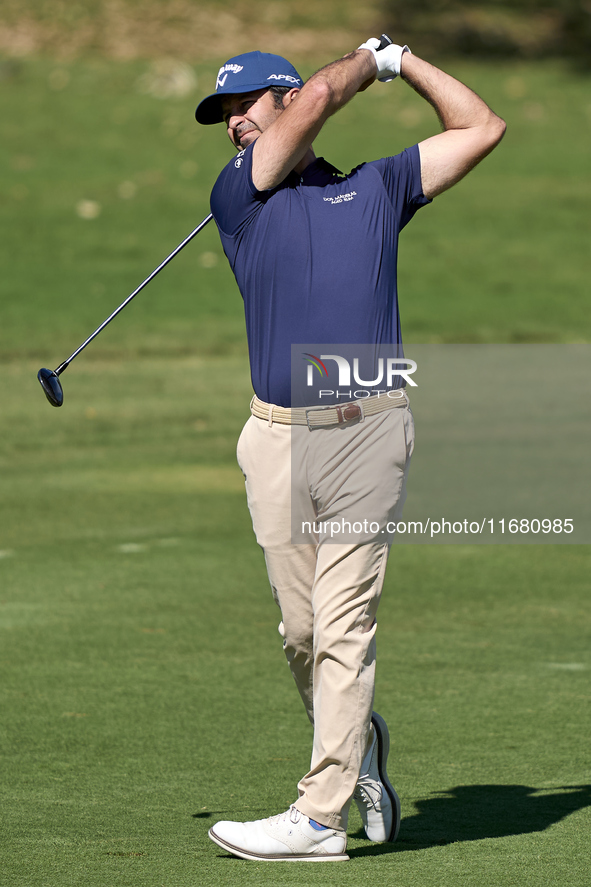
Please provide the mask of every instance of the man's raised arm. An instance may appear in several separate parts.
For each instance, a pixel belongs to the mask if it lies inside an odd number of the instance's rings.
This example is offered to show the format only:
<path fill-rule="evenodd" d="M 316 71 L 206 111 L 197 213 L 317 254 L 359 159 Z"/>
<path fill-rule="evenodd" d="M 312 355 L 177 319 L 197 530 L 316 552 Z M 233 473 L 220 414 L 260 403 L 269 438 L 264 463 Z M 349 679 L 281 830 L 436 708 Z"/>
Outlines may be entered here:
<path fill-rule="evenodd" d="M 377 70 L 374 58 L 369 51 L 357 50 L 323 68 L 313 75 L 300 90 L 292 90 L 286 97 L 289 106 L 257 140 L 253 152 L 252 178 L 255 186 L 259 191 L 276 187 L 304 158 L 326 120 L 343 106 L 358 92 L 370 85 L 376 77 Z"/>
<path fill-rule="evenodd" d="M 424 141 L 419 144 L 423 193 L 427 197 L 432 198 L 454 185 L 494 149 L 503 137 L 506 127 L 505 122 L 492 111 L 485 102 L 470 89 L 454 78 L 416 56 L 406 52 L 402 57 L 401 77 L 435 108 L 445 131 Z"/>
<path fill-rule="evenodd" d="M 504 121 L 494 113 L 476 93 L 454 78 L 407 51 L 407 47 L 391 45 L 380 51 L 378 38 L 373 38 L 356 51 L 322 68 L 308 80 L 301 90 L 292 89 L 284 99 L 286 110 L 258 137 L 253 153 L 252 180 L 259 191 L 276 187 L 306 156 L 326 120 L 348 102 L 356 93 L 365 89 L 378 77 L 385 80 L 398 74 L 434 107 L 445 131 L 420 143 L 422 185 L 425 196 L 432 198 L 459 181 L 499 143 L 506 129 Z"/>

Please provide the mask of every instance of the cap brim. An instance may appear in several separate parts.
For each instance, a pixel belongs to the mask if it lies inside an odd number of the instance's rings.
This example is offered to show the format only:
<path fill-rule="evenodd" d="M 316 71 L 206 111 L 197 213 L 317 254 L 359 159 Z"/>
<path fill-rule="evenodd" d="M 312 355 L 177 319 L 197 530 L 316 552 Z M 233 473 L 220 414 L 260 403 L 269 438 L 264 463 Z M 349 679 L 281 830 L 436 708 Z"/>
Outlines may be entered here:
<path fill-rule="evenodd" d="M 208 125 L 223 122 L 223 113 L 221 100 L 224 95 L 230 95 L 257 91 L 270 88 L 272 84 L 262 84 L 258 83 L 232 88 L 222 89 L 202 100 L 195 111 L 195 117 L 198 123 Z"/>
<path fill-rule="evenodd" d="M 197 107 L 195 113 L 195 117 L 198 123 L 208 125 L 222 122 L 223 118 L 221 104 L 221 97 L 217 94 L 212 94 L 201 101 Z"/>

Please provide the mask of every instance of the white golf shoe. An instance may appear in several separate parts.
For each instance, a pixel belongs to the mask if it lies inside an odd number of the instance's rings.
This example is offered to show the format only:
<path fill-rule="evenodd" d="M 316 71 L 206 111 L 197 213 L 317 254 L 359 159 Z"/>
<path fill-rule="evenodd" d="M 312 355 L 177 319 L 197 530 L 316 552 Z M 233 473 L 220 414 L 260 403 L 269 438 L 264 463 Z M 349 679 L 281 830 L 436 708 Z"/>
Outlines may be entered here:
<path fill-rule="evenodd" d="M 249 822 L 220 821 L 209 830 L 209 837 L 221 848 L 243 859 L 261 861 L 345 861 L 349 859 L 346 853 L 346 832 L 330 828 L 316 829 L 310 824 L 310 819 L 300 812 L 295 806 L 291 806 L 286 812 L 266 819 Z"/>
<path fill-rule="evenodd" d="M 361 816 L 367 837 L 373 842 L 394 842 L 398 834 L 401 816 L 399 797 L 389 781 L 386 766 L 389 750 L 389 734 L 387 726 L 382 717 L 374 712 L 371 717 L 374 735 L 372 744 L 362 763 L 360 774 L 353 797 Z"/>

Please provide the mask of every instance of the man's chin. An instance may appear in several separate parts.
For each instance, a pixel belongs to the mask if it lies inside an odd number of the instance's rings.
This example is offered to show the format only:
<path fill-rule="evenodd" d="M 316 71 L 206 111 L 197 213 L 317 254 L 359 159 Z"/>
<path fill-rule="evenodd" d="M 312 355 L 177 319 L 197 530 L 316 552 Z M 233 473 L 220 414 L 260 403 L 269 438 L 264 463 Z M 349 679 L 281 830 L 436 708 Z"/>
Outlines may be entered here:
<path fill-rule="evenodd" d="M 255 141 L 260 134 L 258 131 L 250 131 L 239 139 L 239 145 L 241 150 L 243 150 Z"/>

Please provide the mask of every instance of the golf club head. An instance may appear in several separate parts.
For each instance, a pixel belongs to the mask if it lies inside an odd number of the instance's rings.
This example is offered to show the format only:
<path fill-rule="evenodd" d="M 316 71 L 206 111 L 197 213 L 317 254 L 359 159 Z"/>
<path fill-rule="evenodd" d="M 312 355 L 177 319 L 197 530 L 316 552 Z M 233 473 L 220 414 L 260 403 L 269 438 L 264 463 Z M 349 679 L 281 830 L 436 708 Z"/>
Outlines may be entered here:
<path fill-rule="evenodd" d="M 63 403 L 63 390 L 57 374 L 52 370 L 45 368 L 41 368 L 38 373 L 37 376 L 47 398 L 50 403 L 55 407 L 60 407 Z"/>

